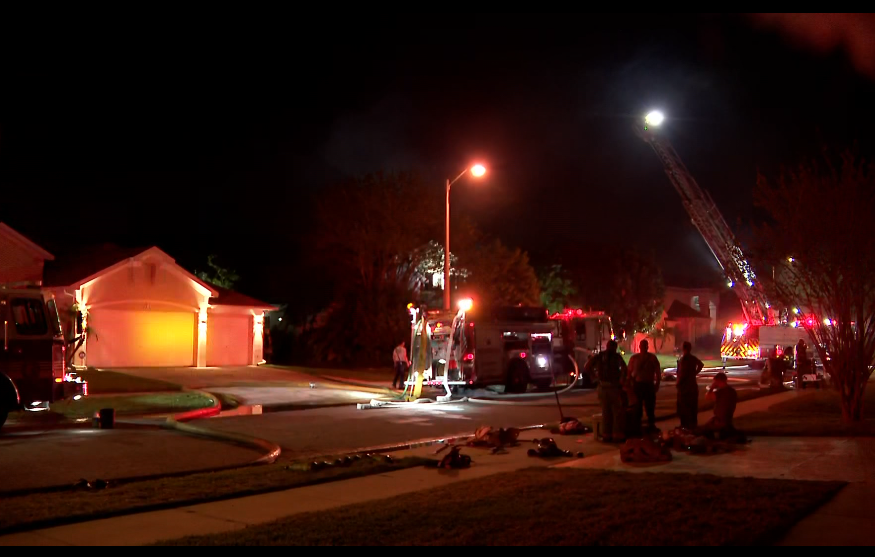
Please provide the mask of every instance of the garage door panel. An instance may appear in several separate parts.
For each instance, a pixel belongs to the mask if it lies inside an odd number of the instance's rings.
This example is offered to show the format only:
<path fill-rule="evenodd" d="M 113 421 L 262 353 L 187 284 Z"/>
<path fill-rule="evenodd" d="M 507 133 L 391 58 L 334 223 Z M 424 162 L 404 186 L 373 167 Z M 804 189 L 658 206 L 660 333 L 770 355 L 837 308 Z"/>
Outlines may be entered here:
<path fill-rule="evenodd" d="M 195 313 L 182 312 L 138 311 L 97 309 L 89 312 L 89 326 L 94 328 L 96 336 L 90 336 L 87 345 L 87 362 L 89 366 L 102 367 L 149 367 L 194 366 L 195 326 Z"/>
<path fill-rule="evenodd" d="M 251 357 L 250 351 L 251 347 L 251 315 L 234 315 L 210 314 L 207 321 L 207 366 L 240 366 L 249 364 Z"/>

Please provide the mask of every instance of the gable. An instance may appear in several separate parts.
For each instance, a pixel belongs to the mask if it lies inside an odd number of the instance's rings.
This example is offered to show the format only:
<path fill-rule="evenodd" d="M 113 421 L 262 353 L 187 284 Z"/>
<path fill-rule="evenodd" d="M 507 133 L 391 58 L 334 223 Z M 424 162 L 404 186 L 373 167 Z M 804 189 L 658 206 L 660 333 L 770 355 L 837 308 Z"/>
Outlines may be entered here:
<path fill-rule="evenodd" d="M 6 225 L 0 222 L 0 283 L 31 282 L 41 283 L 43 278 L 44 261 L 55 259 L 52 255 Z"/>

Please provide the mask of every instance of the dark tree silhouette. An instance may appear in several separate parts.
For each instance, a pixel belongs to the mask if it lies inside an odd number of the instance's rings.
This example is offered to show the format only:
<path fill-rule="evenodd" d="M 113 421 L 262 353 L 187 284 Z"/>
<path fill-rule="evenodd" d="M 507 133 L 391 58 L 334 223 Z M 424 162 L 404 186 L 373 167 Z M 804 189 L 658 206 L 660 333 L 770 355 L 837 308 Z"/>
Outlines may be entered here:
<path fill-rule="evenodd" d="M 875 236 L 872 231 L 872 220 L 875 215 L 875 166 L 847 150 L 839 157 L 828 155 L 821 161 L 815 161 L 784 172 L 775 181 L 759 176 L 756 191 L 756 204 L 768 212 L 770 221 L 755 230 L 753 257 L 772 296 L 785 307 L 798 310 L 802 317 L 797 321 L 806 329 L 834 386 L 840 393 L 843 421 L 848 424 L 861 421 L 863 414 L 863 397 L 875 357 Z M 761 273 L 764 268 L 775 272 Z"/>

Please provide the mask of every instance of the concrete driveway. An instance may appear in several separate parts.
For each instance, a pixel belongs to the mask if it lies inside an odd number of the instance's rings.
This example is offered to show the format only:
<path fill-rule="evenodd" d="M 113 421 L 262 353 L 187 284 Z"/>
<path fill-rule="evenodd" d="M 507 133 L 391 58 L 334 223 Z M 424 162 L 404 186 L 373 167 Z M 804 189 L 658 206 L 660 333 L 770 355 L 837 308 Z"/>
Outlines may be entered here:
<path fill-rule="evenodd" d="M 167 368 L 124 368 L 112 370 L 135 376 L 174 383 L 189 389 L 197 389 L 216 394 L 231 396 L 244 405 L 281 406 L 321 406 L 325 405 L 367 403 L 382 391 L 375 389 L 362 389 L 310 376 L 296 371 L 263 366 L 241 366 L 237 367 L 217 367 L 197 368 L 189 367 Z"/>

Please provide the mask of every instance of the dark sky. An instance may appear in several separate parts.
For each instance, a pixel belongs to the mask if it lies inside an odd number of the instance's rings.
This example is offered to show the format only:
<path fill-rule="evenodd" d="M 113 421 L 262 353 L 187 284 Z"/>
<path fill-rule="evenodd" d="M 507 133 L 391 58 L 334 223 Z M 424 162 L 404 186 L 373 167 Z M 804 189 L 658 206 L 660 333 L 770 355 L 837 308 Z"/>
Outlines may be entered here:
<path fill-rule="evenodd" d="M 528 250 L 535 264 L 548 264 L 566 242 L 613 243 L 656 251 L 669 282 L 684 282 L 716 268 L 709 251 L 693 228 L 654 154 L 631 130 L 648 109 L 661 108 L 668 117 L 666 132 L 700 185 L 709 190 L 731 225 L 751 218 L 750 193 L 758 167 L 769 172 L 816 152 L 822 141 L 842 147 L 857 139 L 871 152 L 873 123 L 872 30 L 860 15 L 811 21 L 721 16 L 546 14 L 473 14 L 467 17 L 424 15 L 380 19 L 382 23 L 340 26 L 263 44 L 205 46 L 186 53 L 156 52 L 100 66 L 79 64 L 47 70 L 4 71 L 0 113 L 0 219 L 60 255 L 76 244 L 99 242 L 161 247 L 190 268 L 216 252 L 243 275 L 242 291 L 278 301 L 287 298 L 293 275 L 307 272 L 297 266 L 300 232 L 308 226 L 306 196 L 342 176 L 382 169 L 418 169 L 434 179 L 436 188 L 475 160 L 489 166 L 487 180 L 461 180 L 453 191 L 453 208 L 508 243 Z"/>

